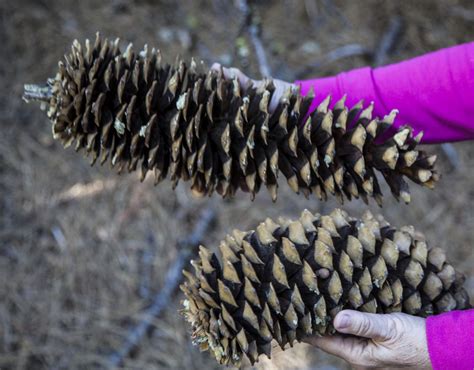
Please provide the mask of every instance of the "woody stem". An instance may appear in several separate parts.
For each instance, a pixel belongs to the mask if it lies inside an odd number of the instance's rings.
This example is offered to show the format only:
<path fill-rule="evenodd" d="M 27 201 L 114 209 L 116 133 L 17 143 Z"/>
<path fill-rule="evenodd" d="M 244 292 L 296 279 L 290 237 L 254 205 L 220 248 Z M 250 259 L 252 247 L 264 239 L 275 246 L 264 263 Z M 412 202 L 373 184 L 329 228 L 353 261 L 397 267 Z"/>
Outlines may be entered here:
<path fill-rule="evenodd" d="M 23 99 L 27 102 L 34 101 L 47 102 L 51 99 L 52 95 L 52 91 L 50 86 L 48 85 L 25 84 L 24 87 Z"/>

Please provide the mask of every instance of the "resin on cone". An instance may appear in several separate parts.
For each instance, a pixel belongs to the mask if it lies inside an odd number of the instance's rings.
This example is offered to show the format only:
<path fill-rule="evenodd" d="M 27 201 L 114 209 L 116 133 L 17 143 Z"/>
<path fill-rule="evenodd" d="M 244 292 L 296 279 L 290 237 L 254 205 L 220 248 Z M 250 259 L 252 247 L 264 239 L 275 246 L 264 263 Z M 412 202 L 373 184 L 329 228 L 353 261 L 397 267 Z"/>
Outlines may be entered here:
<path fill-rule="evenodd" d="M 447 261 L 443 250 L 435 247 L 430 248 L 422 235 L 411 227 L 394 228 L 380 217 L 375 218 L 368 211 L 360 220 L 349 217 L 346 212 L 337 209 L 327 216 L 314 215 L 305 209 L 298 220 L 280 219 L 276 222 L 269 219 L 257 226 L 256 230 L 245 232 L 235 230 L 220 243 L 220 259 L 204 247 L 200 248 L 199 259 L 191 262 L 196 272 L 183 271 L 187 280 L 181 287 L 185 295 L 183 314 L 192 327 L 193 342 L 208 351 L 222 364 L 240 365 L 245 355 L 253 365 L 261 353 L 270 357 L 273 339 L 282 348 L 310 335 L 333 334 L 332 319 L 341 309 L 352 309 L 373 313 L 403 312 L 423 317 L 452 310 L 469 308 L 469 298 L 462 286 L 464 279 Z"/>
<path fill-rule="evenodd" d="M 292 190 L 307 196 L 312 193 L 324 200 L 331 194 L 341 200 L 361 197 L 366 203 L 371 196 L 381 205 L 382 194 L 376 172 L 381 173 L 396 198 L 408 203 L 410 195 L 406 178 L 431 189 L 440 176 L 432 168 L 437 157 L 416 149 L 422 133 L 413 137 L 411 128 L 405 125 L 392 134 L 386 132 L 396 118 L 396 109 L 382 119 L 372 117 L 373 104 L 363 109 L 362 102 L 351 108 L 345 107 L 345 97 L 329 109 L 330 97 L 326 98 L 312 114 L 307 113 L 314 95 L 302 96 L 298 90 L 286 92 L 273 112 L 268 109 L 275 88 L 269 79 L 261 87 L 240 86 L 237 79 L 225 79 L 221 71 L 206 71 L 193 60 L 188 66 L 180 59 L 173 65 L 165 64 L 158 50 L 145 48 L 136 54 L 130 44 L 123 53 L 117 40 L 112 42 L 97 35 L 95 43 L 74 41 L 71 51 L 59 64 L 59 70 L 46 86 L 25 85 L 24 100 L 40 100 L 47 104 L 48 116 L 52 120 L 53 135 L 66 147 L 72 145 L 90 157 L 91 163 L 109 161 L 119 172 L 140 169 L 142 181 L 152 171 L 156 184 L 168 177 L 174 188 L 180 180 L 188 181 L 196 194 L 211 195 L 215 190 L 224 197 L 232 196 L 239 190 L 251 193 L 252 199 L 262 186 L 267 188 L 273 200 L 277 198 L 278 178 L 283 176 Z"/>

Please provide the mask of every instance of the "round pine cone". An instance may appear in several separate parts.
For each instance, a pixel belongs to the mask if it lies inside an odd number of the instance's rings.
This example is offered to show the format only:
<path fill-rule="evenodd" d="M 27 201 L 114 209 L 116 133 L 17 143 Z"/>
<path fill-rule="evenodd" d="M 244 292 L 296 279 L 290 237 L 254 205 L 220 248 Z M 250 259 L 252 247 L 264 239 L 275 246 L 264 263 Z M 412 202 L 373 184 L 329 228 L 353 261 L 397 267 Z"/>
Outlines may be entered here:
<path fill-rule="evenodd" d="M 252 231 L 244 232 L 236 230 L 220 243 L 221 261 L 206 248 L 200 247 L 199 260 L 191 261 L 196 273 L 184 272 L 187 280 L 181 287 L 185 295 L 183 314 L 193 327 L 193 342 L 208 351 L 222 364 L 240 365 L 245 353 L 253 365 L 262 353 L 270 357 L 272 339 L 276 341 L 282 348 L 309 335 L 333 334 L 332 319 L 341 309 L 353 309 L 374 313 L 404 312 L 415 315 L 424 316 L 452 310 L 469 308 L 469 298 L 462 286 L 464 278 L 447 263 L 444 251 L 439 248 L 429 248 L 422 235 L 412 227 L 392 228 L 382 217 L 375 218 L 368 212 L 359 220 L 350 217 L 343 211 L 337 209 L 328 216 L 313 215 L 306 209 L 297 221 L 281 219 L 276 222 L 268 219 Z"/>
<path fill-rule="evenodd" d="M 361 197 L 365 202 L 372 196 L 380 206 L 382 194 L 376 174 L 378 170 L 388 183 L 394 196 L 408 203 L 411 197 L 404 176 L 431 189 L 440 176 L 432 169 L 437 157 L 415 149 L 422 136 L 413 137 L 411 128 L 405 125 L 393 134 L 385 132 L 394 121 L 396 109 L 382 119 L 372 117 L 372 104 L 363 110 L 362 102 L 348 110 L 344 97 L 330 109 L 330 97 L 326 98 L 311 115 L 308 111 L 313 95 L 302 96 L 299 91 L 287 91 L 273 112 L 267 110 L 275 88 L 270 79 L 258 89 L 251 86 L 240 86 L 237 80 L 224 79 L 221 71 L 201 72 L 193 59 L 188 67 L 181 59 L 173 66 L 163 63 L 160 52 L 146 48 L 136 55 L 130 44 L 124 53 L 120 50 L 118 40 L 111 42 L 98 36 L 93 45 L 87 40 L 84 47 L 76 40 L 71 51 L 59 64 L 59 71 L 46 88 L 30 85 L 25 86 L 25 99 L 38 97 L 49 104 L 48 115 L 53 123 L 53 133 L 66 147 L 74 143 L 76 150 L 84 149 L 92 163 L 109 161 L 119 171 L 141 169 L 141 180 L 150 171 L 154 172 L 155 182 L 159 182 L 168 176 L 175 187 L 179 180 L 190 181 L 192 190 L 197 193 L 209 195 L 216 191 L 224 197 L 231 196 L 239 189 L 251 193 L 253 198 L 262 185 L 266 186 L 273 200 L 277 198 L 278 176 L 282 172 L 292 190 L 308 195 L 312 193 L 325 200 L 329 192 L 341 200 Z"/>

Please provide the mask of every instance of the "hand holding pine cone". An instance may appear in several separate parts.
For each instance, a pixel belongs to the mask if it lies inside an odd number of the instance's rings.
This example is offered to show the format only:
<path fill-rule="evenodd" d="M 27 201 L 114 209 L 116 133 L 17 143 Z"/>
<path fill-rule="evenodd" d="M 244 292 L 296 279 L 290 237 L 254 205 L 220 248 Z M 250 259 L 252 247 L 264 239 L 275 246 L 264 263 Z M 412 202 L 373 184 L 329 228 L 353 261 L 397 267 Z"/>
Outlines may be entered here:
<path fill-rule="evenodd" d="M 186 297 L 183 314 L 193 327 L 193 341 L 204 350 L 209 350 L 221 364 L 239 365 L 245 354 L 253 364 L 261 353 L 271 355 L 271 341 L 275 340 L 282 348 L 309 335 L 333 334 L 332 320 L 341 309 L 353 309 L 373 313 L 403 312 L 422 317 L 452 310 L 469 308 L 469 297 L 462 287 L 463 277 L 447 262 L 445 252 L 439 248 L 429 248 L 422 235 L 410 227 L 394 228 L 381 218 L 375 218 L 368 212 L 359 220 L 349 217 L 344 211 L 337 209 L 328 216 L 313 215 L 306 209 L 296 221 L 281 219 L 276 222 L 268 219 L 252 231 L 244 232 L 235 230 L 220 243 L 221 261 L 206 248 L 200 247 L 199 260 L 191 261 L 196 273 L 183 272 L 188 280 L 181 287 Z M 316 272 L 321 269 L 329 270 L 327 278 L 318 277 Z"/>
<path fill-rule="evenodd" d="M 118 40 L 111 42 L 98 36 L 93 45 L 87 40 L 84 47 L 75 40 L 71 51 L 59 64 L 59 70 L 55 78 L 48 80 L 48 86 L 26 85 L 24 99 L 45 101 L 48 105 L 48 116 L 53 124 L 53 135 L 66 147 L 75 143 L 76 150 L 84 149 L 93 164 L 98 160 L 102 163 L 108 160 L 120 171 L 141 169 L 141 180 L 150 171 L 154 172 L 155 184 L 169 177 L 175 187 L 180 180 L 190 181 L 192 190 L 200 194 L 211 195 L 215 190 L 225 198 L 234 195 L 238 189 L 255 195 L 264 184 L 274 201 L 277 196 L 277 178 L 282 172 L 292 190 L 308 195 L 312 193 L 325 200 L 330 192 L 340 200 L 360 197 L 366 202 L 372 196 L 380 206 L 383 195 L 375 172 L 380 172 L 389 185 L 394 196 L 408 203 L 411 197 L 405 178 L 432 189 L 439 176 L 433 168 L 436 157 L 415 149 L 422 136 L 413 137 L 411 128 L 406 126 L 387 138 L 381 139 L 395 119 L 396 110 L 380 120 L 372 117 L 372 105 L 363 110 L 362 102 L 350 109 L 345 106 L 345 98 L 339 101 L 330 109 L 330 96 L 321 102 L 316 111 L 308 115 L 312 94 L 304 97 L 297 91 L 287 90 L 272 113 L 268 108 L 274 89 L 271 79 L 257 89 L 251 86 L 240 86 L 237 79 L 225 79 L 220 71 L 200 72 L 195 60 L 188 66 L 179 59 L 173 67 L 162 62 L 160 51 L 145 49 L 137 55 L 130 46 L 122 54 Z"/>

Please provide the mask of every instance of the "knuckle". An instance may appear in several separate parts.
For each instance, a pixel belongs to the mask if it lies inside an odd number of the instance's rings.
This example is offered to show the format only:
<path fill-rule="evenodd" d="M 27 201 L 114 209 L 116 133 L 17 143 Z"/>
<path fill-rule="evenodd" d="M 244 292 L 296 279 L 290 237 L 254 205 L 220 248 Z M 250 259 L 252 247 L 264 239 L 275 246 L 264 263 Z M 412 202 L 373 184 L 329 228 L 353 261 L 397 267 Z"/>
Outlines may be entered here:
<path fill-rule="evenodd" d="M 389 338 L 393 338 L 397 336 L 399 326 L 397 322 L 398 321 L 397 318 L 392 318 L 387 321 L 386 331 L 387 329 L 386 336 Z"/>
<path fill-rule="evenodd" d="M 386 337 L 393 342 L 395 342 L 401 339 L 405 330 L 405 325 L 403 320 L 400 316 L 396 315 L 391 317 L 390 318 L 387 323 L 387 330 Z"/>
<path fill-rule="evenodd" d="M 240 70 L 240 69 L 233 67 L 229 69 L 230 72 L 236 76 L 244 76 L 244 75 Z"/>
<path fill-rule="evenodd" d="M 355 327 L 356 331 L 357 334 L 362 335 L 363 335 L 371 331 L 372 327 L 372 322 L 365 317 L 363 315 L 358 322 L 357 322 Z"/>

